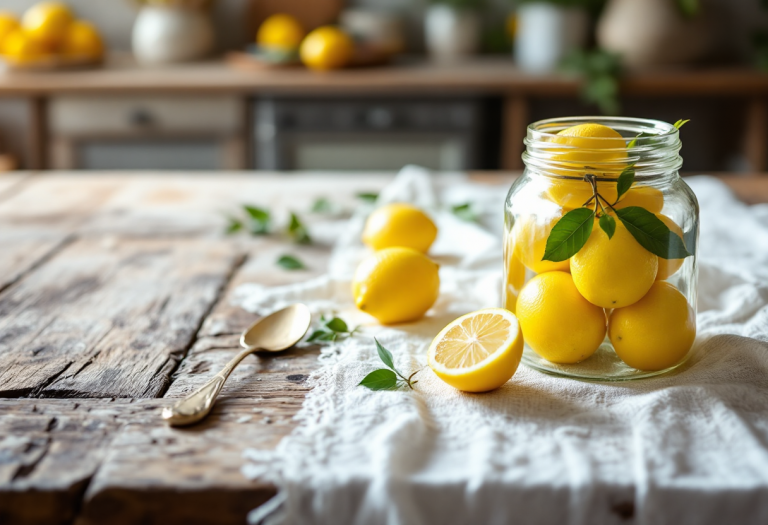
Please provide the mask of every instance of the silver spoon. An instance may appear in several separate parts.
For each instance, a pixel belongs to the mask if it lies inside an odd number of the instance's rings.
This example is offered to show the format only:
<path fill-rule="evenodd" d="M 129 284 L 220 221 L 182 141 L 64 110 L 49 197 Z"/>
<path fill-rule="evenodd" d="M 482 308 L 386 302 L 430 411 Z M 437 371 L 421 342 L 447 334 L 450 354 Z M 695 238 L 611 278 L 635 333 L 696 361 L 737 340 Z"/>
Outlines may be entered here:
<path fill-rule="evenodd" d="M 272 313 L 259 320 L 242 333 L 240 343 L 244 350 L 239 353 L 217 374 L 203 386 L 189 396 L 162 410 L 162 418 L 172 426 L 190 425 L 203 419 L 209 414 L 217 397 L 229 375 L 246 356 L 257 351 L 278 352 L 290 348 L 303 338 L 311 324 L 311 313 L 306 305 L 298 303 Z"/>

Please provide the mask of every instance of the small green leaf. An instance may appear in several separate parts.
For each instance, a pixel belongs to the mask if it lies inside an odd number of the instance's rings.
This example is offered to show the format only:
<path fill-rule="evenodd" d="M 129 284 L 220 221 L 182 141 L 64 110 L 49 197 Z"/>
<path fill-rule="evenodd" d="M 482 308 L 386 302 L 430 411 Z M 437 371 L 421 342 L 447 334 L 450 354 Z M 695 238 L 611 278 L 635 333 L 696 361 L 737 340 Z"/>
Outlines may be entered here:
<path fill-rule="evenodd" d="M 327 328 L 334 332 L 345 333 L 349 332 L 347 324 L 340 318 L 335 317 L 328 322 L 324 324 Z"/>
<path fill-rule="evenodd" d="M 376 338 L 374 338 L 377 348 L 378 354 L 382 362 L 388 367 L 394 371 L 395 369 L 393 361 L 393 357 L 390 351 L 389 351 L 380 344 Z"/>
<path fill-rule="evenodd" d="M 378 193 L 366 192 L 360 192 L 362 193 L 357 193 L 357 198 L 365 202 L 371 203 L 375 203 L 377 200 L 379 195 Z"/>
<path fill-rule="evenodd" d="M 277 259 L 276 264 L 281 267 L 288 270 L 297 270 L 306 268 L 302 261 L 295 257 L 290 255 L 282 255 Z"/>
<path fill-rule="evenodd" d="M 475 211 L 470 203 L 464 203 L 466 204 L 456 205 L 451 207 L 451 211 L 458 217 L 463 220 L 469 222 L 477 222 L 478 218 L 478 215 Z"/>
<path fill-rule="evenodd" d="M 684 119 L 686 120 L 681 119 L 676 122 L 675 122 L 673 126 L 677 129 L 679 130 L 680 128 L 688 122 L 691 120 L 689 119 Z"/>
<path fill-rule="evenodd" d="M 599 222 L 601 229 L 605 232 L 609 239 L 611 239 L 615 232 L 616 225 L 615 220 L 612 216 L 605 214 L 600 217 Z"/>
<path fill-rule="evenodd" d="M 630 189 L 634 182 L 635 174 L 635 166 L 636 165 L 632 164 L 624 169 L 620 175 L 617 182 L 617 201 Z"/>
<path fill-rule="evenodd" d="M 307 342 L 322 341 L 329 341 L 328 335 L 336 335 L 331 332 L 329 332 L 322 330 L 316 330 L 307 338 Z"/>
<path fill-rule="evenodd" d="M 627 229 L 637 241 L 642 246 L 647 250 L 664 259 L 681 259 L 691 255 L 686 249 L 684 242 L 678 235 L 673 232 L 655 215 L 642 207 L 633 206 L 616 210 L 617 215 Z"/>
<path fill-rule="evenodd" d="M 564 215 L 554 226 L 547 239 L 545 251 L 542 260 L 547 260 L 555 262 L 565 261 L 577 253 L 587 241 L 592 231 L 594 220 L 595 212 L 587 208 L 577 208 Z"/>
<path fill-rule="evenodd" d="M 393 390 L 397 385 L 397 377 L 393 371 L 385 369 L 378 369 L 368 374 L 359 384 L 359 386 L 363 386 L 375 391 L 382 390 Z"/>
<path fill-rule="evenodd" d="M 698 230 L 695 228 L 693 228 L 683 233 L 683 239 L 686 249 L 688 249 L 692 255 L 695 255 L 695 250 Z"/>
<path fill-rule="evenodd" d="M 633 139 L 627 144 L 627 149 L 631 149 L 635 147 L 637 143 L 638 139 L 648 136 L 652 136 L 651 135 L 644 132 L 641 132 Z"/>
<path fill-rule="evenodd" d="M 332 211 L 333 207 L 329 200 L 325 198 L 321 197 L 316 200 L 313 204 L 310 211 L 314 213 L 328 213 Z"/>
<path fill-rule="evenodd" d="M 269 233 L 269 228 L 271 219 L 271 215 L 269 211 L 264 209 L 249 205 L 243 205 L 243 208 L 251 220 L 250 231 L 253 235 L 263 235 Z"/>
<path fill-rule="evenodd" d="M 292 212 L 287 232 L 294 242 L 298 244 L 311 244 L 312 241 L 307 229 L 296 214 Z"/>
<path fill-rule="evenodd" d="M 241 220 L 229 216 L 228 220 L 228 224 L 225 230 L 225 234 L 229 235 L 233 234 L 242 230 L 243 224 Z"/>

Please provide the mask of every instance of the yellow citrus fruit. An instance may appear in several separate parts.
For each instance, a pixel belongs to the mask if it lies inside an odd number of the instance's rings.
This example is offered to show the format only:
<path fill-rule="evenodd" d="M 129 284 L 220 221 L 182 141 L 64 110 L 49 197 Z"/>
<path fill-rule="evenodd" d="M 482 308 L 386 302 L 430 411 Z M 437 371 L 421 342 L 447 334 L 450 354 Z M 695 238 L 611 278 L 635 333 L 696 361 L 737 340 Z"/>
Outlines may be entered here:
<path fill-rule="evenodd" d="M 291 50 L 298 49 L 306 33 L 300 22 L 292 16 L 287 14 L 280 13 L 269 16 L 260 26 L 256 37 L 256 41 L 260 46 L 284 50 Z"/>
<path fill-rule="evenodd" d="M 562 216 L 558 215 L 550 218 L 539 219 L 536 215 L 526 215 L 518 218 L 513 227 L 511 234 L 511 241 L 514 245 L 513 252 L 523 265 L 536 273 L 555 271 L 569 271 L 570 260 L 555 262 L 542 260 L 545 251 L 547 239 L 553 227 Z"/>
<path fill-rule="evenodd" d="M 524 286 L 517 300 L 516 314 L 521 326 L 525 341 L 537 354 L 551 362 L 565 364 L 577 363 L 586 359 L 594 353 L 603 341 L 606 330 L 606 321 L 603 309 L 588 302 L 578 291 L 570 274 L 556 271 L 537 275 Z"/>
<path fill-rule="evenodd" d="M 437 228 L 432 220 L 420 209 L 412 205 L 400 203 L 394 203 L 380 207 L 367 218 L 362 237 L 363 242 L 375 250 L 397 246 L 409 247 L 422 252 L 427 252 L 437 236 Z"/>
<path fill-rule="evenodd" d="M 665 280 L 677 272 L 683 264 L 685 259 L 667 259 L 659 258 L 658 272 L 656 278 L 658 280 Z M 671 219 L 667 216 L 662 214 L 657 214 L 657 216 L 672 232 L 676 234 L 682 239 L 683 235 L 682 229 Z"/>
<path fill-rule="evenodd" d="M 658 268 L 658 257 L 648 251 L 639 244 L 621 222 L 617 220 L 614 235 L 610 240 L 606 233 L 595 223 L 592 233 L 584 246 L 571 259 L 571 271 L 575 285 L 581 294 L 592 304 L 605 308 L 620 308 L 633 304 L 644 296 L 655 280 Z"/>
<path fill-rule="evenodd" d="M 617 354 L 627 365 L 640 370 L 652 371 L 663 370 L 679 363 L 686 356 L 694 341 L 696 333 L 696 325 L 694 312 L 683 295 L 670 283 L 661 281 L 655 283 L 642 299 L 631 306 L 613 310 L 609 317 L 609 337 Z"/>
<path fill-rule="evenodd" d="M 307 67 L 317 70 L 329 70 L 342 68 L 350 62 L 354 51 L 354 44 L 351 38 L 342 30 L 333 26 L 324 26 L 311 31 L 300 45 L 300 56 L 302 61 Z"/>
<path fill-rule="evenodd" d="M 634 206 L 638 206 L 644 208 L 652 213 L 659 213 L 663 209 L 664 203 L 663 191 L 649 186 L 638 185 L 632 187 L 626 192 L 615 206 L 617 209 Z M 614 200 L 609 202 L 613 204 Z"/>
<path fill-rule="evenodd" d="M 516 310 L 516 304 L 518 295 L 524 284 L 526 268 L 516 255 L 510 253 L 505 256 L 507 263 L 503 295 L 504 307 L 514 313 Z"/>
<path fill-rule="evenodd" d="M 62 45 L 62 53 L 70 57 L 96 59 L 100 58 L 103 54 L 104 50 L 103 42 L 99 33 L 95 26 L 88 22 L 84 21 L 76 21 L 69 26 L 67 33 Z"/>
<path fill-rule="evenodd" d="M 2 42 L 2 51 L 4 56 L 11 61 L 24 64 L 38 61 L 45 57 L 46 53 L 42 45 L 38 42 L 32 39 L 21 29 L 17 29 L 6 36 Z"/>
<path fill-rule="evenodd" d="M 48 50 L 52 50 L 60 45 L 66 36 L 69 25 L 75 20 L 68 6 L 61 2 L 39 2 L 27 10 L 22 17 L 22 26 L 29 37 L 45 46 Z"/>
<path fill-rule="evenodd" d="M 9 12 L 5 11 L 0 11 L 0 51 L 1 51 L 3 39 L 10 33 L 15 30 L 19 28 L 19 23 L 15 15 Z"/>
<path fill-rule="evenodd" d="M 416 320 L 423 316 L 435 302 L 439 293 L 439 266 L 422 253 L 411 248 L 399 247 L 381 249 L 361 262 L 356 271 L 352 285 L 353 297 L 357 308 L 371 315 L 383 324 L 392 324 Z"/>
<path fill-rule="evenodd" d="M 519 324 L 514 314 L 506 309 L 490 308 L 467 314 L 451 322 L 435 337 L 428 350 L 428 364 L 437 376 L 454 388 L 468 392 L 484 392 L 500 387 L 514 375 L 520 363 L 524 344 Z"/>

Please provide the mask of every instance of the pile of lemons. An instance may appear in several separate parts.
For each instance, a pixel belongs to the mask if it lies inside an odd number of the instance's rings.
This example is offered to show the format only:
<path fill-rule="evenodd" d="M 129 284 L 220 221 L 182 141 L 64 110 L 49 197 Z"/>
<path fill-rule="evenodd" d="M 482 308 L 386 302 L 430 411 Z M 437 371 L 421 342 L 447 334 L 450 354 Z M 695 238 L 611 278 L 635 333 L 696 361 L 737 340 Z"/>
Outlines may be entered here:
<path fill-rule="evenodd" d="M 596 223 L 585 245 L 570 260 L 555 262 L 542 260 L 547 239 L 555 223 L 569 210 L 584 205 L 593 194 L 592 187 L 583 181 L 552 179 L 545 191 L 547 198 L 560 206 L 561 212 L 544 220 L 534 215 L 520 216 L 511 230 L 507 258 L 506 306 L 517 314 L 527 344 L 542 357 L 554 363 L 571 364 L 585 360 L 597 350 L 607 335 L 618 356 L 630 367 L 648 371 L 664 370 L 680 362 L 692 346 L 696 331 L 693 311 L 683 294 L 672 283 L 665 281 L 682 267 L 683 259 L 664 260 L 644 249 L 620 221 L 616 221 L 615 233 L 611 239 Z M 612 128 L 597 124 L 582 124 L 561 131 L 552 141 L 568 146 L 552 156 L 566 172 L 569 164 L 582 167 L 588 165 L 602 171 L 607 178 L 618 177 L 626 149 L 625 140 Z M 653 187 L 636 185 L 625 194 L 615 207 L 640 206 L 655 214 L 673 232 L 682 237 L 682 230 L 673 220 L 661 213 L 664 203 L 663 192 Z M 617 195 L 615 182 L 597 182 L 599 193 L 613 204 Z M 526 268 L 537 274 L 525 284 Z"/>
<path fill-rule="evenodd" d="M 0 11 L 0 54 L 6 60 L 16 64 L 27 65 L 58 58 L 93 61 L 101 59 L 104 52 L 103 42 L 97 29 L 89 22 L 77 19 L 66 4 L 59 2 L 39 2 L 26 11 L 19 21 L 13 13 Z"/>
<path fill-rule="evenodd" d="M 260 48 L 267 52 L 275 52 L 282 55 L 287 56 L 297 53 L 304 64 L 312 70 L 330 70 L 343 68 L 350 63 L 354 53 L 354 42 L 348 34 L 336 26 L 323 26 L 315 29 L 307 34 L 300 22 L 293 16 L 279 13 L 271 16 L 264 21 L 258 30 L 256 41 Z"/>

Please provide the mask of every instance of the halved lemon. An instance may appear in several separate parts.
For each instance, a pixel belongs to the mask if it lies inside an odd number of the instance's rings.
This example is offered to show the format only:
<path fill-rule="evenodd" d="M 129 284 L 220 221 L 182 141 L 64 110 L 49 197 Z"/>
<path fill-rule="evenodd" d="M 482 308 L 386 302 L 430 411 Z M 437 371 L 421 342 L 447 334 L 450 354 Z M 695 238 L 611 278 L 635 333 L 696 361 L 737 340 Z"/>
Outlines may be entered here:
<path fill-rule="evenodd" d="M 431 344 L 428 353 L 428 362 L 435 374 L 448 384 L 460 390 L 468 392 L 482 392 L 495 389 L 507 382 L 515 373 L 521 360 L 524 344 L 521 330 L 515 314 L 503 308 L 489 308 L 467 314 L 449 323 L 435 338 Z"/>

